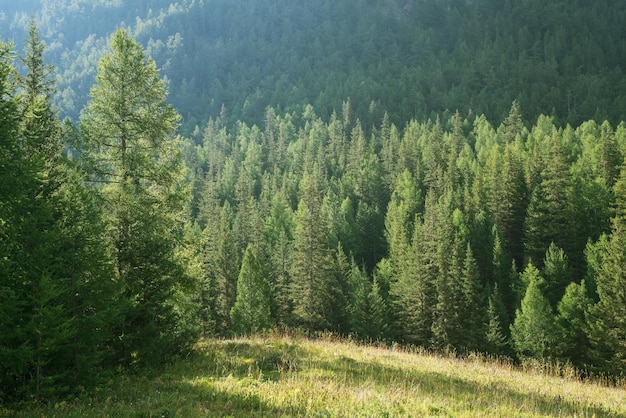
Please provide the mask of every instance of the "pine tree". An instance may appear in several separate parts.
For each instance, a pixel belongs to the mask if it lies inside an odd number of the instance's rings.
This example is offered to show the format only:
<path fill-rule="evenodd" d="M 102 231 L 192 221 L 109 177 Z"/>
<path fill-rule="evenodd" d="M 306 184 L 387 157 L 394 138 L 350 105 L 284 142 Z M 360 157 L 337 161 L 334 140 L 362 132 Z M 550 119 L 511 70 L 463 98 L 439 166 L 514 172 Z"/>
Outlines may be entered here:
<path fill-rule="evenodd" d="M 438 244 L 437 234 L 448 235 L 451 231 L 450 223 L 444 224 L 447 228 L 439 228 L 437 201 L 434 193 L 430 192 L 426 199 L 426 210 L 423 221 L 418 218 L 415 222 L 410 248 L 398 263 L 397 279 L 391 283 L 390 293 L 393 298 L 396 324 L 394 326 L 399 332 L 401 338 L 411 343 L 425 346 L 431 344 L 434 313 L 437 302 L 437 281 L 442 277 L 440 261 L 448 259 L 449 252 L 445 251 L 443 247 Z M 445 243 L 450 246 L 450 241 Z"/>
<path fill-rule="evenodd" d="M 232 322 L 233 330 L 238 333 L 242 333 L 246 334 L 259 332 L 271 328 L 274 324 L 274 320 L 271 316 L 271 291 L 269 281 L 265 276 L 259 263 L 251 247 L 247 247 L 243 260 L 237 283 L 237 297 L 235 303 L 230 313 Z"/>
<path fill-rule="evenodd" d="M 272 292 L 272 312 L 278 326 L 290 324 L 292 308 L 289 295 L 290 279 L 289 273 L 291 260 L 293 217 L 293 213 L 281 194 L 276 194 L 272 199 L 270 215 L 265 219 L 263 240 L 269 253 L 267 262 Z"/>
<path fill-rule="evenodd" d="M 366 273 L 353 262 L 350 276 L 352 292 L 350 307 L 351 332 L 358 336 L 359 338 L 369 340 L 379 340 L 384 338 L 387 330 L 387 324 L 386 319 L 387 315 L 385 302 L 381 293 L 380 287 L 376 278 L 370 280 Z"/>
<path fill-rule="evenodd" d="M 91 89 L 91 98 L 80 120 L 84 139 L 81 154 L 91 173 L 90 180 L 101 193 L 105 210 L 108 215 L 109 237 L 114 248 L 116 272 L 124 286 L 124 293 L 129 303 L 120 328 L 120 352 L 123 361 L 128 362 L 162 359 L 185 347 L 194 340 L 197 327 L 187 303 L 177 303 L 196 287 L 196 279 L 190 275 L 183 255 L 185 246 L 185 211 L 190 196 L 184 177 L 179 141 L 174 134 L 180 118 L 171 106 L 165 103 L 167 91 L 164 84 L 159 78 L 154 60 L 146 57 L 141 46 L 120 28 L 111 36 L 111 51 L 99 61 L 96 83 Z"/>
<path fill-rule="evenodd" d="M 353 259 L 350 271 L 350 282 L 351 294 L 349 311 L 351 324 L 350 331 L 360 338 L 365 339 L 370 338 L 369 332 L 370 318 L 369 296 L 371 289 L 371 285 L 367 276 L 356 264 Z"/>
<path fill-rule="evenodd" d="M 19 103 L 21 119 L 14 118 L 4 105 L 2 110 L 3 128 L 14 129 L 2 144 L 2 151 L 12 148 L 11 159 L 7 161 L 3 152 L 1 165 L 12 170 L 2 174 L 3 184 L 11 187 L 1 193 L 5 198 L 0 212 L 7 234 L 0 239 L 4 263 L 0 263 L 0 287 L 3 309 L 16 332 L 4 332 L 5 321 L 0 321 L 0 329 L 6 337 L 7 347 L 2 346 L 4 364 L 13 364 L 19 368 L 1 372 L 12 381 L 3 382 L 8 392 L 19 381 L 21 394 L 39 398 L 49 395 L 62 395 L 81 385 L 86 386 L 95 382 L 107 356 L 112 337 L 110 329 L 117 319 L 119 289 L 113 280 L 106 246 L 102 245 L 103 229 L 101 214 L 93 194 L 86 189 L 75 163 L 61 154 L 61 142 L 68 140 L 68 133 L 62 132 L 52 108 L 50 94 L 55 89 L 42 57 L 44 47 L 39 41 L 37 29 L 31 24 L 24 62 L 27 73 L 17 81 L 24 92 Z M 9 73 L 2 72 L 2 89 L 9 96 L 5 81 Z M 20 352 L 19 358 L 7 359 L 11 352 Z M 13 282 L 9 284 L 3 274 L 8 272 Z M 11 303 L 4 302 L 4 296 L 10 296 Z"/>
<path fill-rule="evenodd" d="M 54 160 L 59 158 L 61 149 L 60 132 L 56 115 L 52 107 L 52 96 L 55 92 L 55 81 L 52 75 L 54 68 L 44 63 L 43 54 L 46 48 L 41 39 L 33 18 L 29 22 L 28 36 L 23 56 L 20 60 L 27 70 L 26 74 L 19 80 L 25 94 L 23 102 L 25 107 L 21 131 L 27 153 L 34 157 L 42 158 L 49 171 Z"/>
<path fill-rule="evenodd" d="M 502 237 L 506 248 L 513 257 L 517 264 L 521 265 L 523 252 L 522 243 L 524 231 L 524 222 L 528 201 L 525 181 L 521 158 L 514 144 L 506 144 L 502 153 L 501 162 L 494 167 L 492 182 L 492 195 L 489 203 L 497 225 L 502 233 Z M 498 152 L 497 147 L 494 152 Z"/>
<path fill-rule="evenodd" d="M 462 280 L 463 280 L 463 267 L 464 261 L 461 243 L 457 239 L 453 246 L 449 264 L 442 267 L 436 280 L 437 301 L 434 311 L 432 329 L 432 345 L 439 349 L 451 349 L 458 350 L 465 346 L 466 339 L 465 330 L 463 329 L 464 319 L 462 316 L 465 306 L 465 297 Z"/>

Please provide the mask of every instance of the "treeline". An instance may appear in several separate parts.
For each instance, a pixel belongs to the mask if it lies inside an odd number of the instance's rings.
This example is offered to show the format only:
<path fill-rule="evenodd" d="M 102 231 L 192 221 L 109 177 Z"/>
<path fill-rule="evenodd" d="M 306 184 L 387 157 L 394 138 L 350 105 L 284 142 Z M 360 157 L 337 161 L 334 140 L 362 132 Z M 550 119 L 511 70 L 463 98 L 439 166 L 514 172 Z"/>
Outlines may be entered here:
<path fill-rule="evenodd" d="M 18 76 L 11 46 L 3 43 L 0 49 L 0 329 L 0 400 L 35 399 L 78 391 L 118 368 L 160 364 L 187 350 L 201 336 L 227 336 L 276 328 L 298 328 L 308 332 L 330 331 L 367 340 L 395 341 L 436 349 L 562 361 L 591 372 L 623 374 L 626 310 L 625 234 L 626 218 L 626 126 L 588 121 L 576 127 L 558 128 L 551 117 L 540 116 L 532 126 L 525 126 L 518 103 L 514 102 L 505 121 L 496 128 L 483 116 L 461 114 L 398 126 L 385 114 L 377 124 L 364 126 L 348 100 L 325 121 L 312 106 L 282 115 L 267 107 L 262 125 L 226 124 L 226 114 L 208 120 L 200 142 L 175 136 L 180 117 L 166 102 L 166 90 L 153 61 L 127 32 L 119 29 L 111 38 L 109 52 L 100 60 L 90 99 L 76 124 L 60 124 L 51 99 L 55 85 L 51 69 L 43 62 L 43 44 L 33 23 L 21 63 L 28 71 Z"/>
<path fill-rule="evenodd" d="M 265 107 L 272 107 L 279 113 L 302 113 L 307 102 L 313 105 L 318 115 L 326 121 L 347 97 L 366 127 L 379 123 L 386 111 L 391 122 L 401 126 L 410 119 L 425 120 L 456 109 L 482 114 L 495 123 L 503 121 L 513 100 L 524 104 L 526 123 L 533 123 L 540 114 L 555 116 L 556 126 L 577 126 L 588 120 L 618 122 L 626 119 L 623 104 L 626 88 L 625 8 L 618 1 L 458 0 L 357 0 L 292 2 L 288 0 L 260 0 L 253 2 L 233 2 L 229 0 L 131 1 L 33 0 L 2 8 L 8 12 L 1 26 L 9 30 L 4 36 L 21 40 L 19 29 L 26 26 L 30 12 L 35 14 L 50 49 L 47 58 L 59 68 L 57 102 L 65 115 L 76 118 L 88 99 L 97 60 L 106 52 L 107 37 L 121 24 L 147 48 L 169 81 L 170 100 L 183 117 L 183 132 L 187 135 L 219 115 L 223 104 L 228 108 L 229 126 L 239 120 L 262 126 Z"/>

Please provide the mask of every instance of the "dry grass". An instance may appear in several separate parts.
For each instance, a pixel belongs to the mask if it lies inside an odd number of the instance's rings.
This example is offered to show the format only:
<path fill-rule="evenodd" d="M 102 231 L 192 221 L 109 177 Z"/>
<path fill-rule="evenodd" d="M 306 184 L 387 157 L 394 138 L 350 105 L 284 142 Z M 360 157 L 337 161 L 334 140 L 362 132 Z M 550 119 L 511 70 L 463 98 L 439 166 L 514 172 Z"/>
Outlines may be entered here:
<path fill-rule="evenodd" d="M 460 359 L 400 349 L 361 345 L 349 342 L 339 342 L 328 338 L 314 341 L 301 338 L 273 337 L 257 337 L 221 341 L 213 340 L 200 343 L 194 355 L 152 376 L 122 376 L 89 397 L 21 412 L 7 411 L 22 416 L 238 416 L 394 417 L 398 416 L 505 417 L 529 417 L 546 416 L 583 417 L 626 416 L 626 392 L 623 388 L 611 387 L 570 378 L 548 376 L 544 373 L 519 370 L 509 365 L 478 358 Z"/>

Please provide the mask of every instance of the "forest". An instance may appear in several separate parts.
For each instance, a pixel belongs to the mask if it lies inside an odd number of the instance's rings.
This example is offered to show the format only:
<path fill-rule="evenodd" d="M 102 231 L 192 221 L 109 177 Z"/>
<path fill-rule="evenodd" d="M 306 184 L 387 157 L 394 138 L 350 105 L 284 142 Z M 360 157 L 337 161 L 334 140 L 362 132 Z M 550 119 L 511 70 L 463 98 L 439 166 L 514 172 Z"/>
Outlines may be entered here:
<path fill-rule="evenodd" d="M 423 122 L 447 111 L 472 112 L 498 124 L 504 120 L 514 99 L 523 105 L 526 123 L 533 123 L 540 114 L 553 116 L 558 126 L 577 126 L 590 119 L 615 125 L 626 119 L 625 101 L 626 9 L 617 1 L 556 0 L 548 2 L 537 0 L 312 0 L 297 4 L 287 0 L 150 0 L 22 0 L 0 5 L 0 35 L 22 49 L 31 13 L 35 13 L 43 40 L 47 43 L 46 60 L 55 66 L 58 91 L 54 98 L 62 119 L 67 116 L 75 120 L 87 102 L 99 58 L 106 52 L 109 35 L 119 26 L 125 27 L 155 60 L 170 90 L 169 101 L 182 116 L 181 134 L 201 133 L 209 118 L 218 118 L 224 105 L 229 126 L 240 120 L 261 127 L 266 107 L 273 107 L 278 114 L 301 113 L 309 103 L 325 121 L 349 98 L 366 130 L 379 123 L 386 112 L 391 122 L 402 128 L 412 118 Z"/>
<path fill-rule="evenodd" d="M 141 42 L 139 17 L 134 28 L 119 27 L 104 39 L 94 72 L 76 83 L 91 83 L 80 110 L 65 107 L 72 69 L 50 65 L 46 58 L 63 50 L 63 45 L 44 42 L 44 34 L 56 30 L 46 17 L 56 3 L 70 20 L 79 18 L 91 2 L 45 2 L 37 17 L 27 18 L 25 40 L 18 47 L 8 40 L 0 42 L 0 384 L 0 403 L 80 393 L 118 371 L 165 363 L 190 351 L 200 338 L 255 334 L 270 330 L 299 330 L 313 336 L 323 331 L 360 340 L 403 344 L 462 355 L 480 353 L 523 361 L 556 362 L 573 366 L 584 375 L 623 376 L 626 372 L 626 132 L 624 106 L 623 54 L 602 53 L 588 68 L 560 66 L 577 58 L 575 48 L 554 61 L 556 72 L 547 72 L 547 52 L 561 49 L 551 42 L 581 43 L 547 24 L 533 54 L 515 57 L 516 66 L 542 59 L 525 70 L 538 72 L 537 83 L 521 74 L 491 86 L 484 77 L 498 77 L 502 61 L 492 62 L 494 74 L 475 68 L 484 96 L 459 81 L 458 90 L 445 88 L 455 70 L 433 71 L 429 66 L 471 68 L 457 49 L 446 50 L 444 35 L 474 44 L 468 32 L 481 13 L 496 13 L 495 40 L 485 33 L 485 51 L 504 61 L 495 45 L 521 48 L 519 34 L 508 32 L 512 9 L 529 17 L 540 10 L 536 2 L 434 1 L 416 2 L 380 1 L 366 19 L 381 13 L 400 23 L 379 25 L 407 31 L 413 18 L 421 23 L 412 35 L 438 51 L 414 71 L 409 44 L 395 46 L 398 61 L 375 58 L 380 68 L 354 66 L 386 86 L 379 96 L 367 88 L 352 95 L 351 82 L 330 78 L 327 87 L 316 88 L 329 74 L 292 70 L 300 77 L 270 100 L 260 78 L 249 77 L 246 61 L 237 63 L 229 82 L 259 83 L 257 103 L 234 87 L 216 95 L 211 84 L 186 89 L 184 72 L 203 67 L 210 74 L 215 64 L 191 61 L 213 55 L 208 51 L 158 64 L 158 41 Z M 235 13 L 244 20 L 284 13 L 278 4 L 261 14 L 262 1 L 234 10 L 216 0 L 214 12 Z M 614 48 L 624 48 L 623 28 L 605 24 L 585 38 L 599 40 L 613 29 Z M 136 15 L 149 2 L 135 2 L 137 10 L 121 8 L 123 1 L 100 1 L 90 7 Z M 291 70 L 257 68 L 272 86 Z M 214 2 L 200 1 L 169 6 L 172 15 Z M 192 42 L 190 34 L 168 40 L 170 53 Z M 402 78 L 405 71 L 416 79 L 440 77 L 430 89 Z M 302 21 L 289 24 L 305 28 L 320 16 L 300 9 Z M 389 53 L 389 48 L 377 44 L 388 36 L 361 53 Z M 213 28 L 213 21 L 189 21 L 188 27 Z M 460 56 L 446 64 L 434 64 L 447 53 Z M 456 26 L 459 33 L 438 32 L 439 25 Z M 578 2 L 568 2 L 587 18 L 594 19 Z M 523 25 L 530 34 L 544 15 Z M 343 2 L 327 2 L 322 10 L 348 6 Z M 293 38 L 313 48 L 324 41 Z M 278 50 L 288 53 L 282 38 L 272 39 Z M 339 52 L 336 65 L 354 65 Z M 265 50 L 250 43 L 250 58 Z M 621 12 L 608 6 L 612 23 Z M 469 23 L 454 24 L 467 10 Z M 555 105 L 568 94 L 569 108 Z M 318 36 L 332 32 L 323 22 Z M 423 110 L 413 100 L 429 104 Z M 176 69 L 173 62 L 190 64 Z"/>

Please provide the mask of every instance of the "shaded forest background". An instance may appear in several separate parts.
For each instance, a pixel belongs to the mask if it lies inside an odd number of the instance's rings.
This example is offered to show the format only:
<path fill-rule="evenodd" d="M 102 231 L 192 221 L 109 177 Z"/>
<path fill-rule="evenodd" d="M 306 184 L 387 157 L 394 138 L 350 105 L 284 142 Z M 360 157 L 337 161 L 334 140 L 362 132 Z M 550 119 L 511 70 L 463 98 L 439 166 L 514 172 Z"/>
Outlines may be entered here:
<path fill-rule="evenodd" d="M 20 49 L 30 13 L 36 13 L 43 40 L 47 43 L 46 60 L 57 67 L 58 97 L 61 113 L 75 118 L 86 102 L 98 59 L 103 55 L 109 34 L 121 24 L 144 46 L 168 80 L 171 102 L 183 117 L 183 132 L 188 135 L 226 107 L 229 124 L 238 120 L 260 125 L 267 105 L 280 113 L 302 112 L 304 104 L 311 104 L 325 120 L 348 98 L 367 129 L 379 122 L 386 111 L 392 123 L 402 126 L 410 119 L 424 120 L 446 111 L 487 115 L 488 119 L 500 124 L 514 99 L 523 105 L 528 122 L 542 114 L 554 116 L 558 126 L 577 125 L 586 120 L 618 122 L 625 119 L 626 80 L 623 71 L 626 53 L 625 8 L 617 1 L 541 1 L 447 0 L 311 1 L 299 4 L 284 0 L 230 1 L 226 0 L 142 1 L 29 0 L 1 6 L 0 30 L 5 39 L 14 38 Z"/>
<path fill-rule="evenodd" d="M 164 363 L 189 350 L 199 337 L 253 333 L 275 328 L 337 333 L 365 340 L 382 340 L 462 353 L 479 352 L 525 360 L 567 363 L 586 373 L 626 373 L 626 263 L 626 126 L 624 122 L 624 9 L 608 2 L 406 1 L 305 3 L 193 1 L 174 3 L 105 1 L 74 1 L 27 1 L 3 8 L 0 19 L 17 45 L 0 43 L 0 227 L 0 336 L 0 400 L 38 399 L 83 391 L 116 370 Z"/>

